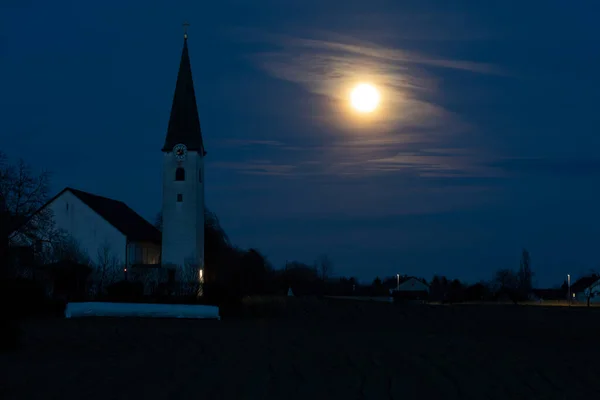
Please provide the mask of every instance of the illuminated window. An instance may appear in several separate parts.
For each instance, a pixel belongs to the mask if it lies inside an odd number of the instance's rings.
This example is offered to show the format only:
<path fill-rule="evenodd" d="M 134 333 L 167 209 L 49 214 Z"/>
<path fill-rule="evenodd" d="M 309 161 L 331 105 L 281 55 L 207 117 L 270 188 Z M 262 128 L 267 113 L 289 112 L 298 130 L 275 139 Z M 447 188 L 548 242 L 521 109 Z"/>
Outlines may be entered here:
<path fill-rule="evenodd" d="M 159 264 L 159 257 L 160 253 L 155 249 L 152 249 L 152 248 L 148 250 L 148 264 Z"/>

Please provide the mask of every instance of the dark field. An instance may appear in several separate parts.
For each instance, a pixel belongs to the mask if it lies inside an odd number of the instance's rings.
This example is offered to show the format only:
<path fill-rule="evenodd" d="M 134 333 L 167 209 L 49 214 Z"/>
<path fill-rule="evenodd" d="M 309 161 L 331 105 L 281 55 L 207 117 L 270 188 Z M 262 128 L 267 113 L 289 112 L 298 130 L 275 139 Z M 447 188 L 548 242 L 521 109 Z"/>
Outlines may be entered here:
<path fill-rule="evenodd" d="M 23 324 L 25 335 L 23 349 L 13 354 L 0 356 L 1 384 L 0 398 L 7 399 L 288 399 L 585 399 L 600 398 L 600 309 L 487 305 L 437 306 L 404 306 L 382 303 L 365 303 L 338 300 L 318 301 L 291 300 L 284 317 L 226 319 L 219 321 L 124 319 L 31 320 Z"/>

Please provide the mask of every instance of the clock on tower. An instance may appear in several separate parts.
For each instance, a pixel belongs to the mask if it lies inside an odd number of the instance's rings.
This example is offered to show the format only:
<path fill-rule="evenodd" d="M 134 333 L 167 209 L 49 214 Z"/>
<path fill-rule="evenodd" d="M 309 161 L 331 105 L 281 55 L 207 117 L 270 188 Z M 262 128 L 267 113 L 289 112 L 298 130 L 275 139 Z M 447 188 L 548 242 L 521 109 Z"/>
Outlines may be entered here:
<path fill-rule="evenodd" d="M 178 161 L 182 161 L 186 158 L 187 152 L 187 147 L 183 144 L 178 144 L 174 146 L 173 151 L 175 157 Z"/>

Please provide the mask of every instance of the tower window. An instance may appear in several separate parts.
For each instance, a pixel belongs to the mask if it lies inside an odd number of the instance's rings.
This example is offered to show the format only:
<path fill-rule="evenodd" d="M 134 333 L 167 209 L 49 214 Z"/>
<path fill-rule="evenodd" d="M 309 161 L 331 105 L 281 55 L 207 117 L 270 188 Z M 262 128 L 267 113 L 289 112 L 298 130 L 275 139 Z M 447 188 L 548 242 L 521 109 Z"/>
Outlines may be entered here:
<path fill-rule="evenodd" d="M 199 169 L 198 175 L 199 177 L 199 181 L 201 184 L 203 180 L 202 177 L 202 169 Z"/>
<path fill-rule="evenodd" d="M 181 194 L 177 194 L 177 202 L 182 202 L 183 200 L 183 195 Z"/>
<path fill-rule="evenodd" d="M 178 167 L 176 170 L 175 176 L 175 180 L 178 181 L 185 181 L 185 172 L 184 168 Z"/>

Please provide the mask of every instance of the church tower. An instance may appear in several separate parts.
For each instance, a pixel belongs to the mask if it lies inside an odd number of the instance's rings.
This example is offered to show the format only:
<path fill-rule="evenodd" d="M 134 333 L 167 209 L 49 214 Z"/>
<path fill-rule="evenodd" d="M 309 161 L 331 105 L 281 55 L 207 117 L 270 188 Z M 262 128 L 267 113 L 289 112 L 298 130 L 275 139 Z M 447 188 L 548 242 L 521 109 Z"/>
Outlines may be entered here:
<path fill-rule="evenodd" d="M 166 138 L 162 149 L 163 155 L 163 198 L 162 265 L 176 267 L 176 280 L 192 280 L 196 278 L 202 279 L 204 264 L 204 158 L 206 154 L 203 142 L 192 76 L 186 33 L 184 37 L 183 47 Z"/>

